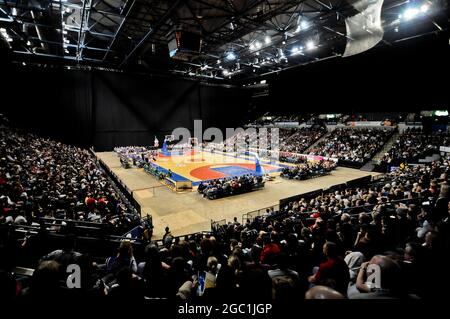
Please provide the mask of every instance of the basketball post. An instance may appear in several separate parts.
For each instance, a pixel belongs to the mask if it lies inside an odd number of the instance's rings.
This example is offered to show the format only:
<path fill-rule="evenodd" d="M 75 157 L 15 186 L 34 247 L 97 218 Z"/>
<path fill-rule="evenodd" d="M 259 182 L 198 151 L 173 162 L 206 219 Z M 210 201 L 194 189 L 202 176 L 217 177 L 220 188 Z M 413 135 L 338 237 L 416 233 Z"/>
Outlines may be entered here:
<path fill-rule="evenodd" d="M 255 175 L 259 176 L 263 176 L 264 174 L 264 168 L 261 166 L 258 154 L 251 152 L 249 152 L 249 155 L 253 155 L 255 158 Z"/>

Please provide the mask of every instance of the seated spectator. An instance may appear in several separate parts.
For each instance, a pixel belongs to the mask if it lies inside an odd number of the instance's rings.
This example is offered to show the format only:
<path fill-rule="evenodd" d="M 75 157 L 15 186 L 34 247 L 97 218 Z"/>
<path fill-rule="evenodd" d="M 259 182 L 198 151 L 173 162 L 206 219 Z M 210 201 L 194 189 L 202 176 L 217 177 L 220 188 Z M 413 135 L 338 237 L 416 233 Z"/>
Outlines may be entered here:
<path fill-rule="evenodd" d="M 285 303 L 289 301 L 294 301 L 296 297 L 300 292 L 300 280 L 299 276 L 297 272 L 293 270 L 288 268 L 288 257 L 285 253 L 281 253 L 276 257 L 278 267 L 276 269 L 268 271 L 268 276 L 272 279 L 273 295 L 273 299 L 278 303 L 282 302 Z"/>
<path fill-rule="evenodd" d="M 316 285 L 308 290 L 305 295 L 305 299 L 320 299 L 318 300 L 325 299 L 345 299 L 345 296 L 340 293 L 337 291 L 331 288 L 326 286 Z"/>
<path fill-rule="evenodd" d="M 137 264 L 135 259 L 133 255 L 133 249 L 129 241 L 122 241 L 119 246 L 117 255 L 110 257 L 106 259 L 106 270 L 110 273 L 115 273 L 124 267 L 128 267 L 135 274 L 137 270 Z"/>
<path fill-rule="evenodd" d="M 362 164 L 374 156 L 382 147 L 387 140 L 392 135 L 393 131 L 388 129 L 369 129 L 363 128 L 359 129 L 347 128 L 338 128 L 333 131 L 322 141 L 315 146 L 308 154 L 336 158 L 340 160 Z"/>
<path fill-rule="evenodd" d="M 351 299 L 394 299 L 403 297 L 405 289 L 401 273 L 401 269 L 395 261 L 388 257 L 380 255 L 376 255 L 368 262 L 363 263 L 357 277 L 356 286 L 359 292 L 350 296 Z M 380 287 L 376 287 L 376 283 L 367 282 L 367 267 L 372 264 L 378 265 L 380 270 Z"/>
<path fill-rule="evenodd" d="M 338 248 L 336 244 L 332 242 L 326 242 L 323 247 L 323 254 L 327 257 L 327 261 L 321 264 L 320 265 L 318 271 L 313 275 L 309 277 L 309 282 L 315 284 L 327 286 L 332 288 L 345 295 L 346 295 L 347 291 L 347 287 L 349 282 L 349 270 L 347 265 L 343 259 L 338 255 Z"/>
<path fill-rule="evenodd" d="M 74 250 L 75 246 L 75 237 L 72 235 L 67 235 L 64 239 L 64 244 L 63 248 L 54 251 L 43 257 L 42 256 L 42 261 L 49 260 L 53 260 L 59 263 L 64 273 L 68 265 L 73 264 L 77 264 L 82 254 Z"/>

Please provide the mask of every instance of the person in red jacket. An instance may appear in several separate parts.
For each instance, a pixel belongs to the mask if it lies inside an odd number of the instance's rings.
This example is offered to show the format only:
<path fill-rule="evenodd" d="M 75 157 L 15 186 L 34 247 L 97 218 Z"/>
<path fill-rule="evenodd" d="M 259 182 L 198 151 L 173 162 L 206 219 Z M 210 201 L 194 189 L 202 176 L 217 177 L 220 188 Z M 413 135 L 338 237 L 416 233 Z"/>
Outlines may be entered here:
<path fill-rule="evenodd" d="M 338 255 L 338 248 L 336 244 L 332 242 L 326 242 L 323 247 L 323 254 L 327 257 L 327 261 L 320 264 L 317 272 L 313 275 L 308 278 L 309 282 L 313 284 L 327 286 L 332 288 L 336 290 L 346 296 L 349 280 L 349 270 L 347 265 L 343 259 Z"/>

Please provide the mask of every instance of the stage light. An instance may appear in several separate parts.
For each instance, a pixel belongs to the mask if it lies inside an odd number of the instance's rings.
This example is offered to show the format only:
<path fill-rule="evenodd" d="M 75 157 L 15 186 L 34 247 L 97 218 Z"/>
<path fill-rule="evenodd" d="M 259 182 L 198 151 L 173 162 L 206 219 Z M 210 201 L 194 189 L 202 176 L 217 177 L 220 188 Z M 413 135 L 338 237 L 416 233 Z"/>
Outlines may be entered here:
<path fill-rule="evenodd" d="M 235 60 L 236 58 L 236 56 L 234 52 L 231 51 L 227 53 L 226 58 L 228 60 Z"/>
<path fill-rule="evenodd" d="M 255 48 L 254 44 L 252 44 L 254 43 L 250 44 L 249 48 L 251 49 L 249 50 L 254 50 Z"/>
<path fill-rule="evenodd" d="M 229 75 L 229 71 L 225 69 L 222 71 L 222 72 L 224 76 L 225 76 Z"/>
<path fill-rule="evenodd" d="M 254 44 L 257 49 L 261 48 L 262 45 L 261 44 L 259 41 L 256 41 L 255 44 Z"/>
<path fill-rule="evenodd" d="M 306 49 L 308 50 L 312 50 L 316 48 L 316 47 L 315 43 L 311 40 L 307 42 L 306 45 Z"/>
<path fill-rule="evenodd" d="M 265 37 L 265 42 L 266 44 L 270 44 L 271 42 L 271 38 L 268 36 Z"/>
<path fill-rule="evenodd" d="M 420 7 L 420 11 L 423 13 L 425 13 L 429 10 L 429 6 L 428 4 L 424 4 Z"/>
<path fill-rule="evenodd" d="M 302 20 L 300 24 L 301 29 L 304 29 L 308 28 L 309 25 L 307 21 L 306 20 Z"/>
<path fill-rule="evenodd" d="M 403 15 L 405 19 L 406 20 L 410 20 L 416 17 L 420 12 L 421 11 L 417 8 L 411 7 L 413 8 L 410 8 L 406 9 Z"/>

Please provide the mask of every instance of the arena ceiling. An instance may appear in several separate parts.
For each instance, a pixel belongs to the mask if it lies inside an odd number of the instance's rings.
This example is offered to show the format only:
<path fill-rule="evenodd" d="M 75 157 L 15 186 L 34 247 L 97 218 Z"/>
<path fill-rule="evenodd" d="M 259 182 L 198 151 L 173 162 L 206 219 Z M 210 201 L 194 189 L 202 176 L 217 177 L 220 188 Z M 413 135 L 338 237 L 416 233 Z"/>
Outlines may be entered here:
<path fill-rule="evenodd" d="M 323 60 L 342 56 L 349 38 L 347 33 L 345 19 L 358 13 L 350 1 L 338 0 L 169 0 L 165 1 L 151 0 L 0 0 L 0 44 L 15 62 L 86 67 L 97 67 L 118 70 L 171 74 L 196 78 L 224 80 L 240 80 L 252 78 Z M 384 0 L 381 15 L 383 38 L 377 45 L 382 46 L 393 46 L 397 43 L 422 36 L 448 31 L 449 26 L 448 3 L 444 0 Z M 201 45 L 199 52 L 178 53 L 171 57 L 169 48 L 177 30 L 200 35 Z"/>

